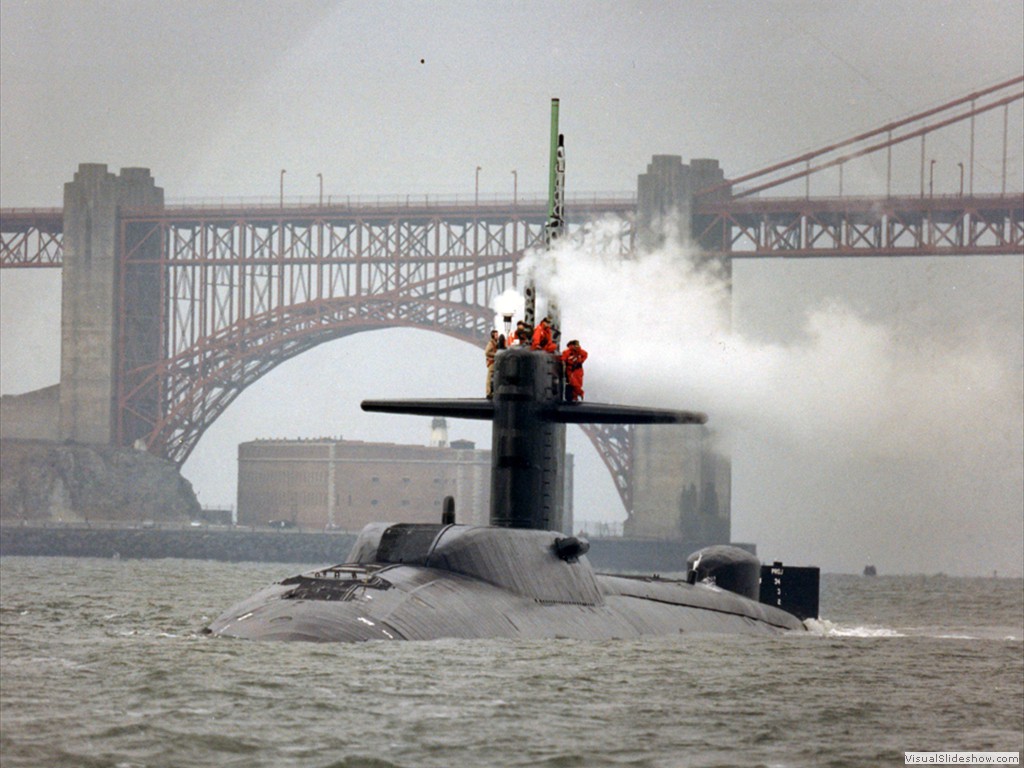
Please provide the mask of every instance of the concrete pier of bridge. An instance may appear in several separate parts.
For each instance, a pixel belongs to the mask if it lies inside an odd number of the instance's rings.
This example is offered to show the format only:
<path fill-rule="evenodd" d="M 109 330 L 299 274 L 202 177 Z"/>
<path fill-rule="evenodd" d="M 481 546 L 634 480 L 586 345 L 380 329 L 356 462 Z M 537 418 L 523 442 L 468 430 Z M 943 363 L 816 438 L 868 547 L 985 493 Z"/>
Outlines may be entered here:
<path fill-rule="evenodd" d="M 64 187 L 61 335 L 61 370 L 58 431 L 59 439 L 88 444 L 112 444 L 116 442 L 117 346 L 123 339 L 118 314 L 119 276 L 117 248 L 120 207 L 162 207 L 164 195 L 147 168 L 123 168 L 118 175 L 109 172 L 105 164 L 81 164 L 73 179 Z M 155 274 L 151 284 L 134 286 L 133 306 L 145 306 L 147 297 L 137 291 L 150 293 L 149 312 L 158 312 L 156 300 L 159 295 L 159 275 Z M 159 354 L 159 339 L 151 330 L 150 354 Z M 159 327 L 158 321 L 149 324 L 154 331 Z"/>
<path fill-rule="evenodd" d="M 637 244 L 643 250 L 651 250 L 662 247 L 670 240 L 685 246 L 703 247 L 697 235 L 699 220 L 695 204 L 698 194 L 704 190 L 718 187 L 712 199 L 723 200 L 729 197 L 729 188 L 721 185 L 726 179 L 717 159 L 695 158 L 685 165 L 680 155 L 654 155 L 645 173 L 638 175 L 637 194 Z M 730 269 L 728 259 L 719 265 L 726 270 Z"/>
<path fill-rule="evenodd" d="M 686 541 L 693 549 L 731 539 L 731 461 L 714 449 L 714 428 L 695 426 L 680 430 L 639 425 L 634 428 L 633 449 L 633 513 L 623 526 L 627 537 Z M 637 243 L 641 250 L 654 250 L 674 243 L 686 249 L 699 265 L 714 269 L 726 281 L 731 280 L 731 261 L 724 259 L 713 264 L 702 256 L 695 202 L 699 191 L 719 186 L 718 196 L 728 197 L 728 189 L 720 186 L 726 177 L 717 160 L 703 158 L 684 163 L 679 155 L 654 155 L 645 173 L 638 176 Z M 676 404 L 701 409 L 701 403 Z"/>

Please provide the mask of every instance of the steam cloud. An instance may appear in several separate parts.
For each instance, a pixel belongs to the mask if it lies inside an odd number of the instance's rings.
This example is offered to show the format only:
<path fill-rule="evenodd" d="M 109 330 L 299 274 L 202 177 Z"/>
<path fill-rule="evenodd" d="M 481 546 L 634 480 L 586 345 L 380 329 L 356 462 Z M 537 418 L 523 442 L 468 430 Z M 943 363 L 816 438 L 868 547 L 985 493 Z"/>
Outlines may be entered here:
<path fill-rule="evenodd" d="M 627 259 L 595 245 L 605 241 L 615 221 L 598 225 L 582 244 L 565 243 L 555 251 L 530 254 L 522 268 L 533 275 L 541 294 L 559 297 L 563 333 L 579 338 L 591 354 L 587 367 L 588 391 L 597 399 L 706 410 L 726 441 L 739 430 L 754 431 L 781 440 L 875 458 L 946 456 L 954 445 L 957 452 L 988 450 L 991 436 L 976 427 L 997 418 L 1021 421 L 1021 382 L 1006 359 L 989 346 L 981 333 L 958 338 L 901 339 L 893 328 L 867 319 L 836 299 L 829 299 L 808 313 L 799 339 L 766 343 L 732 327 L 730 286 L 725 276 L 712 265 L 698 267 L 694 251 L 675 243 Z M 973 445 L 963 442 L 972 435 L 980 439 Z"/>
<path fill-rule="evenodd" d="M 550 253 L 533 253 L 523 262 L 523 274 L 532 274 L 540 294 L 558 297 L 563 338 L 578 338 L 590 354 L 585 371 L 588 400 L 705 410 L 724 451 L 734 457 L 733 539 L 757 542 L 762 554 L 853 572 L 872 561 L 885 571 L 985 573 L 983 562 L 1024 564 L 1020 541 L 1024 418 L 1019 318 L 988 314 L 951 329 L 931 320 L 946 308 L 923 305 L 923 318 L 905 310 L 878 319 L 857 311 L 837 296 L 823 297 L 805 312 L 798 333 L 765 340 L 764 329 L 734 325 L 729 279 L 711 266 L 698 267 L 693 251 L 671 242 L 660 249 L 624 257 L 605 247 L 619 224 L 599 223 L 582 243 L 564 242 Z"/>

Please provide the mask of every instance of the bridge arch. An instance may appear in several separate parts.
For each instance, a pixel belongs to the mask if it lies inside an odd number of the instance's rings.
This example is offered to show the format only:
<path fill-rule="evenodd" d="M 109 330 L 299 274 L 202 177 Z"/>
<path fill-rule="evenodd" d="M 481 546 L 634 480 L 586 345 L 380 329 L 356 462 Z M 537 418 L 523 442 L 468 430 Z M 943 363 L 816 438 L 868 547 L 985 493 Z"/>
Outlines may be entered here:
<path fill-rule="evenodd" d="M 390 416 L 363 412 L 358 405 L 364 398 L 471 398 L 484 396 L 484 345 L 419 326 L 391 326 L 354 332 L 320 344 L 279 364 L 239 394 L 209 426 L 180 470 L 201 494 L 200 501 L 211 506 L 237 505 L 236 460 L 239 444 L 252 441 L 313 440 L 338 440 L 427 445 L 431 418 Z M 616 478 L 608 471 L 600 449 L 585 430 L 567 427 L 566 448 L 572 454 L 574 501 L 578 520 L 594 520 L 610 509 L 620 517 L 626 513 L 617 503 Z M 491 449 L 491 422 L 448 418 L 447 426 L 451 441 L 468 441 L 481 450 Z M 459 508 L 471 503 L 460 497 Z"/>
<path fill-rule="evenodd" d="M 158 419 L 154 419 L 143 443 L 180 463 L 185 461 L 204 432 L 245 389 L 282 364 L 322 344 L 366 331 L 394 328 L 411 328 L 432 331 L 482 347 L 488 330 L 493 322 L 493 311 L 485 307 L 426 300 L 350 299 L 339 298 L 314 307 L 307 305 L 284 307 L 249 318 L 164 361 L 152 375 L 140 381 L 140 390 L 160 376 L 166 405 Z M 129 418 L 134 412 L 126 407 L 119 410 Z M 448 324 L 438 319 L 443 314 L 449 317 Z M 126 399 L 130 402 L 135 392 L 128 391 Z"/>
<path fill-rule="evenodd" d="M 180 463 L 186 460 L 205 430 L 243 390 L 282 363 L 322 343 L 366 330 L 403 327 L 426 329 L 482 346 L 493 323 L 494 298 L 513 286 L 522 255 L 544 243 L 545 205 L 514 202 L 489 209 L 474 206 L 461 210 L 448 205 L 349 208 L 344 206 L 259 211 L 147 209 L 121 211 L 118 248 L 119 288 L 115 442 L 137 445 Z M 592 219 L 612 212 L 628 219 L 631 202 L 616 200 L 579 205 L 570 225 L 570 237 L 581 233 Z M 619 246 L 626 253 L 632 246 L 629 227 Z"/>

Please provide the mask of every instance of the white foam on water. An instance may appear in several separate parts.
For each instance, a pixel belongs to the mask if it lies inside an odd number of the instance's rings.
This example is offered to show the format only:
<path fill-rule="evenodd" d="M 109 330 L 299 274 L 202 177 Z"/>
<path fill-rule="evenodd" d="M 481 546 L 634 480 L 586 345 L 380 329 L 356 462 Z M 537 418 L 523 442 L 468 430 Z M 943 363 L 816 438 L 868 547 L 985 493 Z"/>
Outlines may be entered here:
<path fill-rule="evenodd" d="M 885 637 L 905 637 L 906 635 L 892 628 L 869 626 L 847 626 L 835 623 L 826 619 L 808 619 L 803 622 L 808 630 L 815 634 L 825 637 L 862 637 L 866 638 Z"/>
<path fill-rule="evenodd" d="M 1009 642 L 1019 642 L 1021 638 L 1011 635 L 999 636 L 980 634 L 971 634 L 954 630 L 946 630 L 936 627 L 905 627 L 901 629 L 869 625 L 850 626 L 825 619 L 808 619 L 803 622 L 809 633 L 822 637 L 900 638 L 905 637 L 915 637 L 945 640 L 970 640 L 974 641 L 997 640 Z"/>

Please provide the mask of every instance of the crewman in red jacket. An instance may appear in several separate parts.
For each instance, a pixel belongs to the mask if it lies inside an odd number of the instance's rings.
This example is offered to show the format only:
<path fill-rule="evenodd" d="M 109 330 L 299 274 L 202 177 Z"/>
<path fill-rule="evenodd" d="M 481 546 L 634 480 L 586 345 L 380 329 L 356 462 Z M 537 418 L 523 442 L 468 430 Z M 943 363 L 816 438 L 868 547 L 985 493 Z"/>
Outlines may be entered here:
<path fill-rule="evenodd" d="M 589 354 L 580 346 L 579 341 L 574 339 L 568 342 L 567 348 L 563 352 L 561 356 L 566 378 L 566 388 L 565 392 L 566 400 L 570 402 L 577 402 L 582 400 L 584 396 L 583 383 L 584 372 L 583 365 Z"/>
<path fill-rule="evenodd" d="M 533 333 L 531 348 L 533 350 L 540 350 L 551 353 L 557 353 L 557 347 L 553 339 L 551 326 L 549 317 L 545 317 L 538 324 Z"/>

